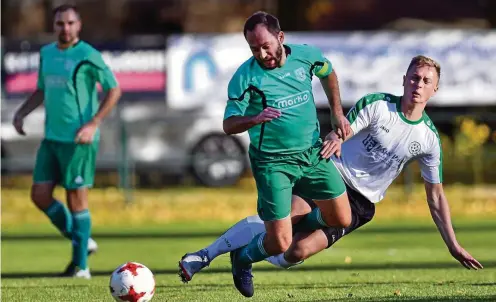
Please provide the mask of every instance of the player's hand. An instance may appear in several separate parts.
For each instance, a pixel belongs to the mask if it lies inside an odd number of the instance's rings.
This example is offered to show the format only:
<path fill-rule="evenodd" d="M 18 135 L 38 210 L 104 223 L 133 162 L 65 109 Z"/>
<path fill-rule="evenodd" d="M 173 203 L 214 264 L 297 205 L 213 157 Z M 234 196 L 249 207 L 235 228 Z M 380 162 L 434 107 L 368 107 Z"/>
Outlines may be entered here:
<path fill-rule="evenodd" d="M 340 138 L 344 140 L 352 133 L 351 127 L 349 122 L 347 118 L 342 114 L 341 115 L 334 117 L 332 125 L 334 130 L 338 136 Z"/>
<path fill-rule="evenodd" d="M 24 118 L 21 116 L 17 114 L 15 114 L 13 120 L 13 125 L 17 132 L 18 133 L 23 136 L 27 134 L 25 132 L 23 129 L 23 122 Z"/>
<path fill-rule="evenodd" d="M 465 250 L 460 246 L 456 246 L 456 247 L 450 249 L 450 252 L 452 256 L 462 264 L 465 268 L 470 269 L 478 270 L 483 268 L 483 266 L 473 257 Z"/>
<path fill-rule="evenodd" d="M 331 157 L 334 154 L 339 157 L 340 157 L 341 153 L 341 140 L 333 131 L 326 136 L 320 153 L 322 157 L 327 159 Z"/>
<path fill-rule="evenodd" d="M 269 108 L 265 108 L 261 113 L 256 116 L 255 117 L 255 122 L 256 124 L 260 124 L 266 122 L 268 122 L 276 118 L 278 118 L 282 115 L 281 111 L 271 107 L 267 107 Z"/>
<path fill-rule="evenodd" d="M 92 121 L 90 121 L 78 130 L 78 131 L 75 138 L 75 142 L 79 144 L 88 144 L 92 143 L 95 134 L 98 128 L 98 124 Z"/>

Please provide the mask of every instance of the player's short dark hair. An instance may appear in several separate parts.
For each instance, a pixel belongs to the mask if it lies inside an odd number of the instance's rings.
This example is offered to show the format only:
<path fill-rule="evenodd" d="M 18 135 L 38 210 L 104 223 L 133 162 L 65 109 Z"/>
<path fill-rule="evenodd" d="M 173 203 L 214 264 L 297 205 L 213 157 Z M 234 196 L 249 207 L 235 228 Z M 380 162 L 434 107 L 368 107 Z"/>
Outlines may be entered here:
<path fill-rule="evenodd" d="M 52 10 L 54 18 L 57 13 L 61 13 L 66 12 L 72 10 L 80 19 L 80 14 L 78 8 L 73 4 L 63 4 L 61 5 L 56 7 Z"/>
<path fill-rule="evenodd" d="M 258 11 L 249 17 L 246 21 L 244 25 L 244 29 L 243 33 L 246 38 L 247 31 L 253 31 L 256 26 L 260 24 L 266 27 L 269 32 L 276 36 L 280 33 L 281 29 L 280 27 L 279 20 L 274 16 L 270 14 L 263 11 Z"/>

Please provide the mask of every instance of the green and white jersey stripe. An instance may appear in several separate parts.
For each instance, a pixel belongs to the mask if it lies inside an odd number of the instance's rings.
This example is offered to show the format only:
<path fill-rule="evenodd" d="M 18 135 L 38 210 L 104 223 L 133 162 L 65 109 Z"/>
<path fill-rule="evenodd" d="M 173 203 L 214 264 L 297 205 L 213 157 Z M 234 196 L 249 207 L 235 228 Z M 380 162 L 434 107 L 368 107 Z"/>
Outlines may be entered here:
<path fill-rule="evenodd" d="M 424 113 L 422 118 L 416 121 L 407 120 L 401 111 L 401 98 L 387 93 L 372 93 L 360 99 L 347 115 L 354 135 L 342 145 L 342 153 L 340 158 L 332 157 L 335 163 L 347 184 L 375 203 L 383 199 L 387 188 L 401 172 L 406 164 L 414 160 L 418 160 L 421 170 L 422 177 L 429 183 L 442 183 L 442 150 L 438 132 L 429 117 Z"/>

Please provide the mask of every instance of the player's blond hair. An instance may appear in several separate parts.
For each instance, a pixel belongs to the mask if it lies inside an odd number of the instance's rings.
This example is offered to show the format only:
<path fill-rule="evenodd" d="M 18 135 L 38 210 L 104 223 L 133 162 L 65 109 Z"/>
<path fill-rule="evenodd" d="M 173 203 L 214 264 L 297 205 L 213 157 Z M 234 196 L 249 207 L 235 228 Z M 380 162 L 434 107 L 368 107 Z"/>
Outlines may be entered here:
<path fill-rule="evenodd" d="M 407 72 L 414 66 L 417 67 L 423 66 L 427 66 L 435 68 L 436 71 L 438 76 L 438 81 L 440 80 L 441 72 L 441 67 L 439 63 L 433 59 L 429 57 L 422 55 L 418 55 L 414 57 L 413 57 L 408 67 Z"/>

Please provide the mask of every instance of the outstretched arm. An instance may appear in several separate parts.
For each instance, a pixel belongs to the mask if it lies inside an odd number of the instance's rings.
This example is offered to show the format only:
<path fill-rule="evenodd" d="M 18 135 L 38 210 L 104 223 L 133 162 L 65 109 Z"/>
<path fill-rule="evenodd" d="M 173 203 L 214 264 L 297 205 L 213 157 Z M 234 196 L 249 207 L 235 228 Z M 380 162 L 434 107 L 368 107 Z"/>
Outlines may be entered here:
<path fill-rule="evenodd" d="M 482 269 L 483 267 L 480 263 L 461 247 L 457 241 L 452 225 L 449 205 L 441 183 L 437 183 L 435 184 L 425 181 L 425 187 L 428 203 L 432 218 L 434 221 L 442 237 L 452 256 L 468 269 Z"/>
<path fill-rule="evenodd" d="M 321 154 L 324 158 L 328 158 L 334 154 L 339 157 L 341 148 L 340 144 L 349 139 L 364 129 L 368 128 L 371 124 L 376 123 L 377 119 L 377 101 L 385 97 L 383 94 L 370 94 L 363 97 L 351 108 L 346 117 L 342 117 L 346 119 L 347 127 L 350 127 L 349 131 L 345 131 L 345 135 L 340 135 L 334 130 L 327 135 L 324 141 L 324 145 L 322 149 Z M 336 80 L 336 86 L 337 84 L 337 78 Z M 331 83 L 333 80 L 329 80 Z"/>
<path fill-rule="evenodd" d="M 327 96 L 331 111 L 331 121 L 333 128 L 336 132 L 339 137 L 344 138 L 348 136 L 351 132 L 350 124 L 344 115 L 341 102 L 339 87 L 337 76 L 334 69 L 329 75 L 320 79 L 321 84 L 326 95 Z"/>

